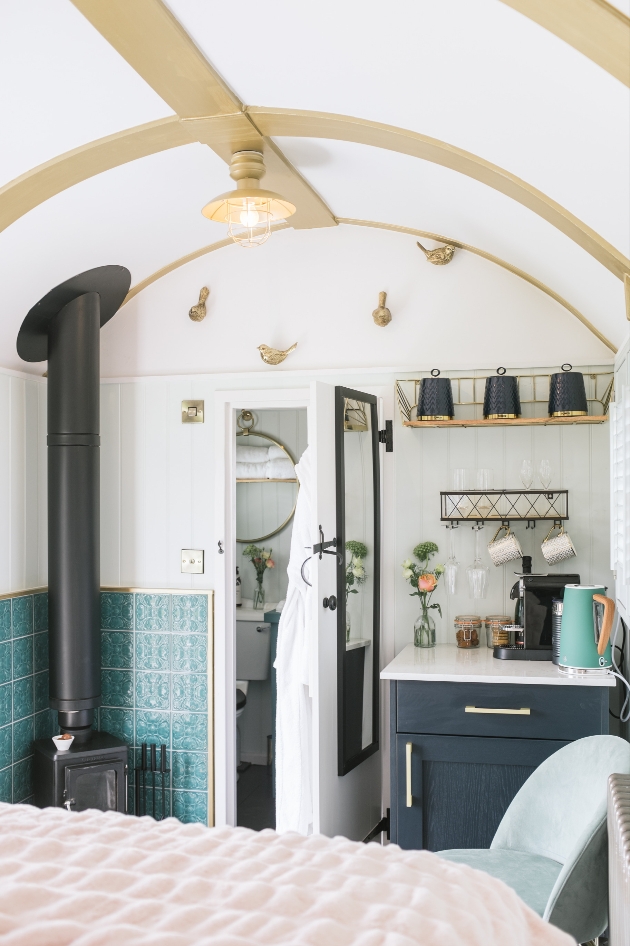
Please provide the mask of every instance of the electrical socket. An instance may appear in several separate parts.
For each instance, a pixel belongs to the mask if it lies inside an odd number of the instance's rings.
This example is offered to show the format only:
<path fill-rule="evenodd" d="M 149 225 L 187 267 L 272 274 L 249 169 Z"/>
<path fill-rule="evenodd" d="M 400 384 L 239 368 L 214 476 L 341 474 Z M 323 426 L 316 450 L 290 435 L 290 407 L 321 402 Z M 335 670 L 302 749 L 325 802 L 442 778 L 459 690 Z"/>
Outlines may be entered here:
<path fill-rule="evenodd" d="M 181 549 L 181 573 L 204 574 L 204 551 L 193 549 Z"/>

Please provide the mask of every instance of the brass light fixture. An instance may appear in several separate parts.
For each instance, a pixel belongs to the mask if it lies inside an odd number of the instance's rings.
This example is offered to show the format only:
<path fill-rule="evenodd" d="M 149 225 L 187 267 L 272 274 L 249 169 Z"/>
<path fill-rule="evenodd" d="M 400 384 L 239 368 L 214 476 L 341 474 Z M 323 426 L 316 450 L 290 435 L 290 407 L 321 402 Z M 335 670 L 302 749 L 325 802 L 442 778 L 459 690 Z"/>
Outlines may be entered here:
<path fill-rule="evenodd" d="M 230 175 L 236 182 L 236 189 L 218 196 L 208 203 L 202 210 L 203 216 L 215 221 L 228 223 L 228 233 L 235 242 L 242 246 L 250 247 L 263 244 L 269 238 L 272 223 L 283 220 L 295 213 L 296 207 L 277 193 L 262 189 L 259 182 L 265 173 L 263 154 L 253 151 L 238 151 L 231 156 Z"/>

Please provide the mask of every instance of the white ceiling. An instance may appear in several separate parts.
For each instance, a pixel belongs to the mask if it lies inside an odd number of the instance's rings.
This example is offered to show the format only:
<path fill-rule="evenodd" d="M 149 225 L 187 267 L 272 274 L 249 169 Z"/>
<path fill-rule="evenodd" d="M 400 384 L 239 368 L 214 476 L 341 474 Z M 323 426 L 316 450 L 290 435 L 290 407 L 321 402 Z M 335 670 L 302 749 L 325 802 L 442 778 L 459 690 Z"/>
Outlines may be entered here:
<path fill-rule="evenodd" d="M 169 0 L 168 6 L 245 104 L 318 110 L 366 118 L 422 132 L 472 152 L 512 172 L 562 204 L 625 254 L 630 254 L 630 91 L 579 52 L 498 0 L 392 0 L 388 3 L 276 0 L 272 8 L 246 0 L 236 5 L 195 0 Z M 226 236 L 224 227 L 203 219 L 199 210 L 212 196 L 229 188 L 228 168 L 205 146 L 190 145 L 124 165 L 70 188 L 32 210 L 0 234 L 0 365 L 24 370 L 15 352 L 15 337 L 24 314 L 49 288 L 84 268 L 118 262 L 131 268 L 133 285 L 182 256 Z M 540 217 L 488 187 L 439 166 L 375 148 L 335 141 L 281 138 L 278 144 L 336 214 L 429 230 L 477 246 L 530 273 L 562 295 L 619 346 L 627 335 L 622 283 L 600 264 Z M 0 5 L 0 119 L 4 131 L 0 160 L 0 185 L 55 156 L 100 137 L 172 114 L 170 109 L 67 0 L 8 0 Z M 527 331 L 545 360 L 545 324 L 553 322 L 553 332 L 569 332 L 577 347 L 594 345 L 591 360 L 602 360 L 601 345 L 563 309 L 491 264 L 467 260 L 482 296 L 473 300 L 464 280 L 451 279 L 461 296 L 449 295 L 451 309 L 440 310 L 446 324 L 467 312 L 460 329 L 484 331 Z M 309 261 L 324 283 L 343 262 L 325 243 L 350 255 L 365 250 L 375 267 L 375 248 L 408 246 L 390 233 L 343 242 L 334 228 L 304 238 L 298 233 L 275 234 L 263 250 L 213 253 L 213 268 L 228 253 L 232 280 L 257 278 L 266 260 L 279 280 L 281 253 L 292 268 L 300 247 L 319 255 Z M 411 245 L 406 279 L 413 281 L 421 259 L 412 238 L 404 238 Z M 300 308 L 303 282 L 292 278 L 293 308 Z M 159 299 L 164 280 L 140 295 Z M 454 264 L 434 278 L 444 287 Z M 226 308 L 233 326 L 237 309 L 230 303 Z M 494 278 L 498 295 L 485 287 Z M 235 299 L 244 288 L 233 284 Z"/>
<path fill-rule="evenodd" d="M 2 146 L 0 150 L 0 186 L 53 157 L 98 138 L 169 115 L 172 111 L 96 31 L 68 0 L 4 0 L 0 7 L 0 124 L 2 128 Z"/>

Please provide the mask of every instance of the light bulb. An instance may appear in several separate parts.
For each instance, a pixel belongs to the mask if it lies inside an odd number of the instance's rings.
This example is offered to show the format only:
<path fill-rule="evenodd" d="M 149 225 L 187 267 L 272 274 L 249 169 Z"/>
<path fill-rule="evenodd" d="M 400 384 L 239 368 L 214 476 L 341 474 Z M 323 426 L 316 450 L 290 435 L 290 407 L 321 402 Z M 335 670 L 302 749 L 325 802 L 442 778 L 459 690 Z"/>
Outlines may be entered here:
<path fill-rule="evenodd" d="M 240 222 L 244 227 L 251 228 L 255 227 L 259 222 L 260 218 L 260 214 L 255 210 L 253 206 L 249 205 L 247 209 L 242 211 L 239 216 Z"/>

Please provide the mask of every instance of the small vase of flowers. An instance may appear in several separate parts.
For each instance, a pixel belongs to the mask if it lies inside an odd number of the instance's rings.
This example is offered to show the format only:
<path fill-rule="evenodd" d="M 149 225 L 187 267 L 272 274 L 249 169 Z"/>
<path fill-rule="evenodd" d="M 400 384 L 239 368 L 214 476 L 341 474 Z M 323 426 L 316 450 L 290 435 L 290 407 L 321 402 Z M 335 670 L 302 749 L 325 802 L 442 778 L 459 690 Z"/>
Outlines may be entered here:
<path fill-rule="evenodd" d="M 354 586 L 361 586 L 367 581 L 367 575 L 363 563 L 368 553 L 367 547 L 363 542 L 352 540 L 348 540 L 345 545 L 346 550 L 350 553 L 350 558 L 346 565 L 346 641 L 350 640 L 351 624 L 351 617 L 347 607 L 350 594 L 358 594 L 358 588 Z"/>
<path fill-rule="evenodd" d="M 411 584 L 414 589 L 410 596 L 419 596 L 421 605 L 421 612 L 414 623 L 414 646 L 424 648 L 431 648 L 436 645 L 435 622 L 429 611 L 435 608 L 442 617 L 440 603 L 431 603 L 431 598 L 444 571 L 444 565 L 436 565 L 432 571 L 428 568 L 430 558 L 439 551 L 436 544 L 430 541 L 421 543 L 414 548 L 413 555 L 417 559 L 417 563 L 410 559 L 405 560 L 402 564 L 404 578 Z"/>
<path fill-rule="evenodd" d="M 266 570 L 275 567 L 275 563 L 271 557 L 272 549 L 266 550 L 253 544 L 248 544 L 243 551 L 243 555 L 249 558 L 256 571 L 256 588 L 254 594 L 253 605 L 254 609 L 264 610 L 265 600 L 265 594 L 263 586 L 263 581 Z"/>

